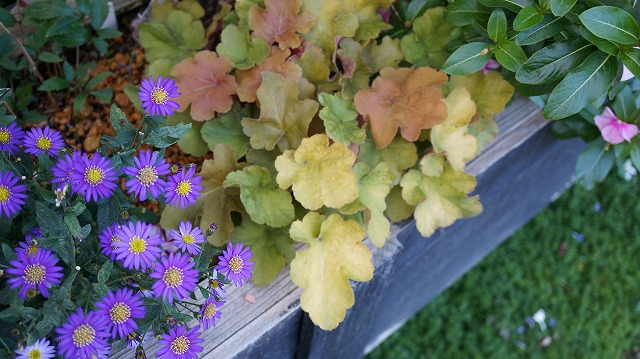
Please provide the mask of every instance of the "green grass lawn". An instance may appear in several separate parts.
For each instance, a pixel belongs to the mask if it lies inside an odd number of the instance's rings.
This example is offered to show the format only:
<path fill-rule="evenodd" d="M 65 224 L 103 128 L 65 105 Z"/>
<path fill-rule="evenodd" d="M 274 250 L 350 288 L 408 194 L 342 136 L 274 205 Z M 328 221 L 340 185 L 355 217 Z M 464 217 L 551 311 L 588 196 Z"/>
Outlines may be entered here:
<path fill-rule="evenodd" d="M 640 188 L 637 177 L 627 182 L 613 175 L 591 192 L 574 186 L 415 316 L 371 353 L 368 358 L 550 358 L 636 358 L 640 340 Z M 530 326 L 525 319 L 532 316 L 540 307 L 545 310 L 547 328 L 552 317 L 556 325 L 544 332 L 537 324 Z M 539 343 L 548 336 L 551 344 L 543 346 Z"/>

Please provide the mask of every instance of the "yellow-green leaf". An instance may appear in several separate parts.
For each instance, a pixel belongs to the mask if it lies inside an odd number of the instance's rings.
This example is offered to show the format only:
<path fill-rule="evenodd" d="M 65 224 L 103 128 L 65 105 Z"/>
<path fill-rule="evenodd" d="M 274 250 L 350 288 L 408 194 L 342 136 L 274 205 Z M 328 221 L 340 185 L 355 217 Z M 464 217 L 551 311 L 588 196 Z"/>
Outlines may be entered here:
<path fill-rule="evenodd" d="M 471 123 L 468 127 L 468 132 L 476 138 L 478 142 L 478 147 L 476 155 L 478 155 L 488 143 L 490 143 L 496 136 L 498 132 L 498 128 L 494 117 L 490 117 L 488 118 L 481 118 L 478 120 Z"/>
<path fill-rule="evenodd" d="M 145 47 L 145 59 L 150 63 L 163 58 L 171 59 L 177 62 L 187 57 L 193 56 L 197 50 L 202 49 L 206 43 L 205 32 L 202 22 L 196 19 L 189 13 L 177 10 L 170 12 L 165 22 L 155 21 L 148 23 L 141 23 L 139 26 L 139 43 Z"/>
<path fill-rule="evenodd" d="M 445 16 L 444 7 L 438 7 L 429 9 L 420 17 L 415 20 L 413 24 L 413 33 L 409 34 L 402 38 L 401 45 L 401 49 L 406 60 L 417 66 L 428 66 L 440 69 L 451 53 L 445 48 L 451 38 L 455 28 L 445 21 Z"/>
<path fill-rule="evenodd" d="M 507 103 L 513 94 L 514 90 L 513 86 L 508 82 L 497 72 L 493 71 L 489 71 L 486 75 L 479 71 L 469 75 L 457 76 L 451 76 L 446 86 L 449 92 L 459 86 L 465 86 L 471 95 L 471 99 L 476 103 L 477 111 L 481 118 L 488 118 L 504 110 Z"/>
<path fill-rule="evenodd" d="M 308 248 L 298 251 L 295 258 L 291 264 L 291 278 L 294 283 L 303 289 L 300 301 L 302 309 L 307 312 L 314 323 L 324 330 L 335 329 L 344 318 L 346 314 L 346 310 L 354 305 L 354 295 L 349 280 L 360 281 L 370 281 L 373 276 L 372 254 L 362 242 L 364 238 L 364 231 L 360 225 L 354 221 L 344 221 L 338 214 L 332 214 L 328 218 L 315 212 L 310 212 L 300 221 L 295 221 L 291 226 L 290 235 L 296 241 L 310 244 Z"/>
<path fill-rule="evenodd" d="M 398 66 L 398 62 L 403 59 L 403 55 L 400 49 L 400 40 L 385 36 L 379 45 L 375 40 L 370 41 L 363 49 L 361 56 L 363 62 L 371 72 L 375 73 L 385 67 L 392 67 L 394 68 Z"/>
<path fill-rule="evenodd" d="M 477 139 L 472 135 L 468 133 L 468 126 L 476 112 L 476 105 L 471 99 L 470 95 L 465 87 L 457 87 L 450 93 L 444 101 L 447 107 L 447 117 L 445 121 L 435 126 L 431 129 L 430 136 L 434 151 L 445 155 L 454 171 L 463 171 L 465 166 L 465 162 L 474 158 L 477 152 L 478 144 Z"/>
<path fill-rule="evenodd" d="M 209 148 L 202 136 L 201 130 L 202 132 L 203 123 L 194 121 L 189 114 L 189 110 L 184 112 L 177 112 L 173 115 L 167 117 L 167 125 L 188 124 L 192 125 L 190 129 L 183 135 L 177 143 L 181 150 L 194 156 L 201 156 L 208 152 Z"/>
<path fill-rule="evenodd" d="M 427 237 L 433 234 L 437 228 L 451 226 L 458 218 L 477 216 L 482 210 L 478 195 L 471 197 L 466 196 L 477 186 L 475 178 L 463 172 L 454 171 L 449 164 L 445 163 L 444 156 L 433 154 L 429 154 L 421 159 L 421 171 L 412 169 L 403 176 L 401 182 L 403 199 L 410 205 L 417 205 L 414 212 L 414 217 L 419 231 L 423 236 Z"/>
<path fill-rule="evenodd" d="M 386 204 L 387 208 L 385 213 L 392 222 L 399 222 L 407 219 L 411 217 L 414 210 L 414 206 L 407 204 L 402 197 L 402 188 L 399 186 L 394 186 L 389 193 L 386 198 Z"/>
<path fill-rule="evenodd" d="M 250 38 L 248 29 L 242 29 L 234 25 L 227 25 L 221 33 L 221 41 L 216 48 L 216 50 L 220 56 L 227 57 L 232 65 L 239 69 L 248 69 L 264 61 L 270 52 L 270 46 L 264 39 L 257 37 L 252 39 Z"/>
<path fill-rule="evenodd" d="M 333 141 L 340 142 L 346 145 L 350 145 L 351 143 L 360 144 L 366 139 L 366 134 L 364 129 L 360 128 L 357 120 L 358 112 L 356 111 L 352 101 L 344 99 L 341 94 L 337 93 L 332 95 L 327 93 L 322 93 L 318 95 L 319 102 L 324 106 L 321 110 L 319 114 L 324 123 L 326 133 Z"/>
<path fill-rule="evenodd" d="M 158 2 L 160 1 L 154 3 L 151 9 L 151 19 L 155 21 L 156 20 L 163 22 L 167 21 L 167 19 L 171 12 L 176 10 L 181 10 L 185 12 L 190 14 L 194 19 L 198 19 L 202 18 L 205 14 L 205 10 L 200 4 L 198 0 L 181 0 L 177 5 L 170 1 Z"/>
<path fill-rule="evenodd" d="M 369 87 L 369 79 L 373 73 L 365 65 L 361 57 L 363 50 L 362 45 L 350 38 L 345 38 L 340 40 L 339 47 L 336 53 L 337 58 L 341 61 L 342 73 L 338 82 L 342 87 L 342 94 L 344 98 L 352 99 L 358 91 Z"/>
<path fill-rule="evenodd" d="M 293 193 L 297 201 L 310 210 L 316 210 L 323 206 L 334 208 L 339 208 L 355 200 L 358 196 L 358 188 L 357 177 L 351 169 L 357 159 L 353 152 L 340 143 L 335 143 L 329 146 L 329 138 L 323 134 L 317 134 L 311 137 L 303 139 L 300 147 L 296 150 L 287 150 L 276 159 L 275 165 L 278 172 L 276 180 L 282 190 L 292 186 Z"/>
<path fill-rule="evenodd" d="M 384 245 L 386 239 L 391 233 L 389 220 L 385 217 L 384 212 L 386 209 L 386 204 L 385 199 L 392 187 L 396 174 L 391 165 L 385 162 L 381 162 L 366 175 L 360 179 L 359 184 L 360 188 L 358 200 L 368 208 L 367 235 L 376 246 L 381 247 Z M 361 163 L 357 165 L 365 165 Z"/>
<path fill-rule="evenodd" d="M 358 155 L 358 161 L 366 163 L 371 168 L 375 167 L 378 163 L 383 162 L 391 164 L 395 169 L 398 176 L 400 175 L 402 170 L 408 169 L 416 164 L 418 160 L 417 148 L 415 144 L 407 141 L 397 136 L 386 148 L 378 148 L 375 144 L 373 140 L 369 139 L 364 142 L 360 147 Z"/>
<path fill-rule="evenodd" d="M 219 145 L 214 148 L 214 160 L 205 160 L 200 173 L 203 189 L 195 204 L 187 207 L 183 210 L 174 207 L 166 206 L 162 214 L 160 224 L 165 229 L 178 228 L 180 221 L 190 221 L 203 228 L 208 228 L 213 222 L 219 227 L 213 235 L 208 237 L 209 242 L 217 246 L 221 246 L 227 242 L 234 227 L 230 212 L 238 212 L 244 216 L 244 210 L 238 193 L 233 193 L 233 188 L 225 190 L 223 184 L 227 174 L 243 168 L 246 164 L 237 162 L 235 154 L 228 145 Z"/>
<path fill-rule="evenodd" d="M 243 132 L 241 123 L 241 119 L 249 115 L 250 111 L 246 108 L 242 107 L 235 103 L 230 111 L 220 115 L 212 121 L 206 121 L 202 127 L 201 133 L 203 139 L 212 151 L 217 144 L 226 144 L 230 146 L 238 159 L 244 156 L 247 152 L 249 145 L 249 138 Z"/>
<path fill-rule="evenodd" d="M 295 256 L 294 242 L 290 236 L 288 227 L 278 228 L 272 228 L 268 226 L 258 224 L 246 218 L 240 226 L 235 228 L 231 236 L 231 242 L 236 243 L 243 243 L 251 248 L 253 255 L 253 259 L 256 263 L 253 273 L 252 279 L 255 284 L 262 286 L 269 284 L 286 265 L 292 261 Z"/>
<path fill-rule="evenodd" d="M 300 101 L 298 97 L 299 91 L 297 82 L 286 78 L 276 73 L 264 72 L 262 83 L 258 89 L 257 96 L 261 105 L 259 119 L 246 118 L 242 120 L 243 129 L 245 134 L 250 137 L 251 146 L 256 149 L 272 150 L 277 146 L 280 150 L 295 149 L 307 135 L 309 125 L 318 108 L 318 103 L 310 98 Z"/>
<path fill-rule="evenodd" d="M 229 173 L 224 183 L 225 188 L 233 186 L 239 187 L 241 192 L 240 197 L 245 209 L 253 221 L 259 224 L 265 224 L 271 227 L 281 227 L 286 226 L 292 222 L 295 218 L 294 209 L 290 193 L 279 188 L 271 173 L 268 169 L 258 166 L 248 166 L 242 170 Z"/>
<path fill-rule="evenodd" d="M 330 72 L 330 61 L 324 54 L 322 48 L 310 43 L 304 43 L 303 45 L 304 51 L 299 59 L 294 56 L 291 61 L 299 65 L 302 70 L 303 77 L 315 85 L 318 86 L 328 83 Z"/>

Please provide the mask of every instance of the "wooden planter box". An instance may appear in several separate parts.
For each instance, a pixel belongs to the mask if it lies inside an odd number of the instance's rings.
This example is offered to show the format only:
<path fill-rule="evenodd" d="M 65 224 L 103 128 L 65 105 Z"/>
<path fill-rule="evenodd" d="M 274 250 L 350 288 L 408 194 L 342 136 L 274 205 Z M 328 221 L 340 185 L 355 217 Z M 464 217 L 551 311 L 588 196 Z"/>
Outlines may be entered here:
<path fill-rule="evenodd" d="M 573 170 L 577 157 L 585 145 L 581 140 L 557 140 L 549 134 L 547 122 L 542 119 L 542 110 L 528 100 L 519 98 L 498 118 L 499 135 L 476 160 L 468 164 L 467 171 L 479 178 L 476 193 L 480 194 L 485 211 L 475 218 L 460 220 L 450 227 L 438 230 L 431 238 L 423 238 L 417 231 L 414 219 L 394 225 L 391 236 L 383 248 L 378 249 L 366 241 L 372 250 L 375 269 L 373 281 L 353 284 L 356 300 L 343 322 L 336 330 L 328 332 L 315 327 L 301 307 L 299 301 L 301 290 L 291 282 L 288 270 L 283 271 L 268 287 L 258 287 L 250 284 L 229 291 L 227 302 L 222 308 L 222 317 L 217 327 L 205 333 L 203 358 L 360 358 L 391 334 L 413 315 L 449 286 L 567 188 L 573 182 Z M 148 357 L 155 356 L 154 339 L 145 345 Z M 113 354 L 112 358 L 131 358 L 132 350 Z M 248 293 L 256 299 L 253 304 L 244 299 Z"/>

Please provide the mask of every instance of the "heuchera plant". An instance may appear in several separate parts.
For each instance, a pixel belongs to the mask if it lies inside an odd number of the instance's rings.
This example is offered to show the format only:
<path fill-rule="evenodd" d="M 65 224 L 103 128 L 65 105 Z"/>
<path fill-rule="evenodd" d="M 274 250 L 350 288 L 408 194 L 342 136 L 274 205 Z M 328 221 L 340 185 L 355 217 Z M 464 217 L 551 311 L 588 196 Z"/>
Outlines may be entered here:
<path fill-rule="evenodd" d="M 301 306 L 322 329 L 334 329 L 355 301 L 349 280 L 366 281 L 373 277 L 372 251 L 362 242 L 366 236 L 380 248 L 391 233 L 391 220 L 400 221 L 414 215 L 424 237 L 460 218 L 477 215 L 482 209 L 478 196 L 471 196 L 477 180 L 465 172 L 465 166 L 496 133 L 494 115 L 503 110 L 515 90 L 494 69 L 463 76 L 448 76 L 439 70 L 450 53 L 446 45 L 456 30 L 445 22 L 445 8 L 428 1 L 338 1 L 296 0 L 235 1 L 234 6 L 222 3 L 213 18 L 203 18 L 205 12 L 197 1 L 185 0 L 176 4 L 169 2 L 153 5 L 150 22 L 139 25 L 139 40 L 145 51 L 149 75 L 173 78 L 181 95 L 174 100 L 181 106 L 167 123 L 192 123 L 192 127 L 178 143 L 183 150 L 197 156 L 212 150 L 214 159 L 204 161 L 200 174 L 204 189 L 192 208 L 185 211 L 166 206 L 159 221 L 163 228 L 174 228 L 185 220 L 203 227 L 214 221 L 220 228 L 208 240 L 217 246 L 244 241 L 255 255 L 255 284 L 266 285 L 289 264 L 292 281 L 302 288 Z M 295 242 L 306 243 L 306 247 L 296 251 Z"/>
<path fill-rule="evenodd" d="M 154 224 L 158 218 L 144 207 L 132 207 L 133 200 L 158 202 L 182 211 L 190 211 L 202 193 L 201 176 L 195 174 L 195 166 L 173 167 L 163 159 L 164 149 L 173 144 L 190 128 L 191 124 L 168 126 L 159 114 L 170 114 L 177 106 L 172 100 L 176 95 L 174 80 L 151 78 L 140 86 L 140 96 L 147 113 L 135 129 L 117 106 L 112 105 L 110 121 L 117 135 L 103 137 L 99 151 L 91 155 L 65 147 L 61 134 L 48 127 L 20 128 L 14 115 L 7 115 L 6 108 L 0 108 L 0 240 L 2 248 L 0 259 L 0 280 L 6 283 L 0 291 L 0 320 L 7 324 L 0 327 L 0 357 L 11 357 L 14 352 L 21 358 L 52 358 L 57 354 L 64 358 L 107 358 L 110 352 L 126 346 L 136 349 L 136 357 L 146 357 L 142 344 L 146 337 L 160 336 L 158 356 L 164 358 L 195 358 L 202 349 L 202 334 L 220 319 L 225 296 L 225 285 L 241 286 L 251 278 L 254 265 L 250 248 L 231 244 L 222 252 L 205 241 L 217 230 L 214 222 L 203 228 L 185 220 L 166 232 Z M 10 93 L 10 89 L 0 89 L 0 102 Z"/>

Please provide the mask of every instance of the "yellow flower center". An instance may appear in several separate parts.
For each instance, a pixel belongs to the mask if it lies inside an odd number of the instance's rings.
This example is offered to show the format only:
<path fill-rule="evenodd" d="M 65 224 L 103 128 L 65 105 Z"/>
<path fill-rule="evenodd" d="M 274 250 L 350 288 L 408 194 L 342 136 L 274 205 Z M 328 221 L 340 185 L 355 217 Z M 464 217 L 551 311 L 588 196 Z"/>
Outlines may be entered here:
<path fill-rule="evenodd" d="M 8 130 L 3 128 L 3 129 L 0 130 L 0 143 L 5 144 L 9 143 L 11 139 L 11 134 Z"/>
<path fill-rule="evenodd" d="M 180 181 L 176 187 L 175 192 L 179 195 L 184 196 L 188 195 L 191 191 L 191 185 L 189 181 L 183 180 L 184 181 Z"/>
<path fill-rule="evenodd" d="M 190 341 L 184 336 L 180 336 L 173 340 L 170 347 L 171 351 L 175 354 L 180 355 L 185 353 L 189 348 Z"/>
<path fill-rule="evenodd" d="M 34 289 L 28 289 L 27 292 L 27 298 L 32 299 L 36 297 L 37 293 Z"/>
<path fill-rule="evenodd" d="M 209 284 L 210 288 L 212 289 L 216 289 L 220 287 L 220 285 L 217 279 L 215 280 L 211 280 Z"/>
<path fill-rule="evenodd" d="M 167 91 L 163 88 L 159 87 L 154 87 L 154 88 L 151 92 L 151 98 L 154 103 L 159 105 L 161 104 L 165 104 L 169 97 L 169 95 Z"/>
<path fill-rule="evenodd" d="M 39 349 L 32 349 L 29 353 L 29 359 L 41 359 L 41 354 Z"/>
<path fill-rule="evenodd" d="M 36 147 L 41 150 L 49 150 L 51 147 L 51 141 L 49 138 L 45 137 L 40 137 L 36 142 Z"/>
<path fill-rule="evenodd" d="M 187 234 L 186 234 L 182 236 L 182 239 L 183 243 L 188 244 L 193 244 L 195 239 L 193 235 Z"/>
<path fill-rule="evenodd" d="M 136 254 L 139 254 L 145 251 L 146 249 L 147 244 L 145 240 L 138 236 L 135 236 L 131 239 L 130 244 L 130 251 Z"/>
<path fill-rule="evenodd" d="M 38 247 L 32 245 L 28 247 L 26 252 L 28 257 L 35 256 L 37 254 L 38 248 Z"/>
<path fill-rule="evenodd" d="M 0 203 L 5 204 L 8 202 L 11 196 L 11 192 L 9 188 L 7 186 L 1 185 L 0 186 Z"/>
<path fill-rule="evenodd" d="M 213 318 L 217 310 L 216 305 L 212 303 L 208 303 L 203 312 L 203 315 L 205 319 L 209 319 Z"/>
<path fill-rule="evenodd" d="M 243 266 L 243 262 L 242 258 L 238 255 L 236 255 L 232 257 L 232 258 L 229 262 L 229 268 L 235 273 L 239 273 Z"/>
<path fill-rule="evenodd" d="M 121 240 L 117 237 L 114 234 L 110 239 L 111 248 L 115 250 L 119 247 L 116 244 L 115 246 L 115 242 L 120 242 Z M 146 244 L 145 242 L 145 246 L 146 248 Z"/>
<path fill-rule="evenodd" d="M 140 184 L 147 187 L 154 184 L 158 178 L 157 173 L 155 167 L 150 167 L 149 166 L 142 168 L 138 173 L 137 178 Z"/>
<path fill-rule="evenodd" d="M 39 264 L 31 264 L 26 266 L 24 273 L 23 279 L 29 284 L 34 285 L 41 283 L 45 279 L 46 273 L 46 269 L 43 265 Z"/>
<path fill-rule="evenodd" d="M 82 324 L 75 329 L 72 335 L 73 342 L 76 347 L 80 348 L 92 343 L 95 338 L 95 333 L 96 333 L 94 328 L 86 324 Z"/>
<path fill-rule="evenodd" d="M 164 273 L 162 278 L 166 286 L 170 288 L 175 288 L 183 283 L 183 271 L 175 266 L 173 266 L 168 269 Z"/>
<path fill-rule="evenodd" d="M 109 315 L 112 321 L 116 324 L 121 324 L 125 322 L 130 318 L 131 312 L 131 308 L 123 302 L 116 302 L 109 311 Z"/>
<path fill-rule="evenodd" d="M 100 184 L 104 178 L 104 174 L 102 170 L 98 167 L 94 166 L 90 166 L 85 172 L 84 178 L 90 185 L 94 186 Z"/>

